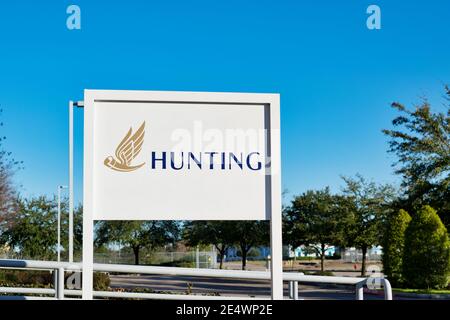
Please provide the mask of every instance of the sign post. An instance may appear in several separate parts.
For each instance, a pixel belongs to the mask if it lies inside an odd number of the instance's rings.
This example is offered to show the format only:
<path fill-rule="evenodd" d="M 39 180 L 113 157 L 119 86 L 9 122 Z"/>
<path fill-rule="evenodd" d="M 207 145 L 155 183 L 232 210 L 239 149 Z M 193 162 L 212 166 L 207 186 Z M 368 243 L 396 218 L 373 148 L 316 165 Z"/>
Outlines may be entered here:
<path fill-rule="evenodd" d="M 82 281 L 83 299 L 92 299 L 93 277 L 93 224 L 95 220 L 270 220 L 272 299 L 283 299 L 282 268 L 281 172 L 280 149 L 280 107 L 278 94 L 210 93 L 194 92 L 118 91 L 86 90 L 84 102 L 84 202 L 83 225 L 83 276 Z"/>

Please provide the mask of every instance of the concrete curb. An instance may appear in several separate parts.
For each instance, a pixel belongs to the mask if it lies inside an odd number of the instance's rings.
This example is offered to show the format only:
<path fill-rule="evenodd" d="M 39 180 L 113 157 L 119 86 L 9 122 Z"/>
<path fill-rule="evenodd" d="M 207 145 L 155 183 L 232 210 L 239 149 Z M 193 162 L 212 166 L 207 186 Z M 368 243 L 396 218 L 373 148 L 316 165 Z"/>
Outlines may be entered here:
<path fill-rule="evenodd" d="M 442 300 L 450 300 L 450 294 L 428 294 L 410 293 L 396 292 L 394 291 L 393 293 L 394 297 L 398 297 L 417 298 L 425 299 Z"/>
<path fill-rule="evenodd" d="M 450 294 L 428 294 L 416 293 L 396 292 L 394 289 L 393 294 L 393 298 L 397 297 L 412 298 L 426 299 L 435 300 L 450 300 Z M 383 296 L 384 292 L 377 290 L 364 289 L 364 294 L 368 294 L 372 295 Z"/>

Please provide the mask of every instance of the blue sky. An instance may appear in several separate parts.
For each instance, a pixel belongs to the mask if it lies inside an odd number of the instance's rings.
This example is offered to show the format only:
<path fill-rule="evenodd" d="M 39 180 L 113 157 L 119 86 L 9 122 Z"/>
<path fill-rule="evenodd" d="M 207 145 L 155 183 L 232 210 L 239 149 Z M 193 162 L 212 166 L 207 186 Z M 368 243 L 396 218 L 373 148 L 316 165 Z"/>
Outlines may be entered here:
<path fill-rule="evenodd" d="M 82 100 L 84 89 L 120 89 L 255 92 L 277 92 L 281 94 L 282 110 L 282 139 L 283 187 L 289 190 L 291 196 L 311 188 L 321 188 L 328 185 L 334 190 L 339 190 L 341 174 L 352 175 L 358 172 L 379 182 L 398 182 L 390 165 L 395 159 L 393 155 L 388 155 L 386 139 L 380 129 L 388 127 L 395 113 L 388 106 L 393 101 L 400 101 L 411 106 L 425 96 L 438 107 L 442 103 L 443 83 L 450 83 L 450 44 L 449 40 L 450 2 L 446 0 L 424 1 L 267 1 L 263 0 L 191 1 L 19 1 L 0 3 L 0 103 L 3 109 L 3 135 L 7 136 L 6 148 L 14 153 L 15 158 L 25 161 L 25 168 L 15 176 L 23 195 L 52 194 L 58 185 L 67 183 L 67 104 L 69 99 Z M 82 111 L 76 111 L 76 159 L 75 194 L 77 201 L 81 201 L 82 187 Z M 382 11 L 382 30 L 371 31 L 366 28 L 366 8 L 373 3 L 379 5 Z M 82 15 L 82 30 L 71 31 L 66 28 L 66 7 L 71 4 L 80 5 Z"/>

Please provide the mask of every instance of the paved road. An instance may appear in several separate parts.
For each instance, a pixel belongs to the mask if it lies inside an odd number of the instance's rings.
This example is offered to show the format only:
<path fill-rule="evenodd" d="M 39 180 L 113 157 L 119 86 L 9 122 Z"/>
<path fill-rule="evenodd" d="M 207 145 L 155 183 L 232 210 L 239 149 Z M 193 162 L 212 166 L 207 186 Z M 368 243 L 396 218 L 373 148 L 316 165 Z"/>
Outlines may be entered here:
<path fill-rule="evenodd" d="M 239 296 L 266 297 L 270 296 L 270 282 L 262 280 L 251 280 L 223 279 L 204 277 L 174 276 L 152 275 L 142 275 L 138 276 L 124 275 L 111 275 L 111 287 L 115 288 L 134 289 L 132 288 L 151 289 L 158 291 L 162 291 L 176 293 L 185 293 L 188 288 L 188 283 L 192 283 L 192 292 L 197 294 L 214 293 L 218 293 L 225 296 Z M 299 297 L 308 300 L 320 299 L 323 300 L 355 300 L 355 293 L 352 287 L 342 287 L 332 288 L 324 286 L 315 286 L 299 284 Z M 364 299 L 377 300 L 384 299 L 381 296 L 365 295 Z M 285 283 L 285 296 L 288 296 L 288 287 Z"/>

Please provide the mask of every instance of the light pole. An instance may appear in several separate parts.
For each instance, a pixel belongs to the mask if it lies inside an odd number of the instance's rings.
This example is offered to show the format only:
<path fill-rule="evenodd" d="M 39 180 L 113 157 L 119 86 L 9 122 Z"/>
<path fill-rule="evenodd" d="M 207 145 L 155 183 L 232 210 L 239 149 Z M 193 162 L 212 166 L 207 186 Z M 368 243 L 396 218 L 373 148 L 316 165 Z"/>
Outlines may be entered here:
<path fill-rule="evenodd" d="M 58 234 L 57 238 L 58 246 L 57 250 L 58 254 L 58 258 L 57 261 L 60 262 L 61 250 L 61 190 L 69 187 L 60 185 L 59 187 L 58 185 L 58 215 L 57 220 L 58 228 Z"/>
<path fill-rule="evenodd" d="M 72 100 L 69 103 L 69 262 L 73 263 L 73 244 L 72 240 L 73 234 L 73 108 L 74 104 Z"/>
<path fill-rule="evenodd" d="M 74 116 L 73 111 L 74 107 L 83 108 L 84 106 L 83 101 L 73 102 L 75 101 L 69 101 L 69 162 L 69 187 L 68 185 L 69 191 L 69 262 L 73 263 L 73 223 L 74 207 L 73 202 L 74 204 L 73 183 L 73 159 L 74 137 L 74 126 L 73 121 L 74 123 Z"/>

